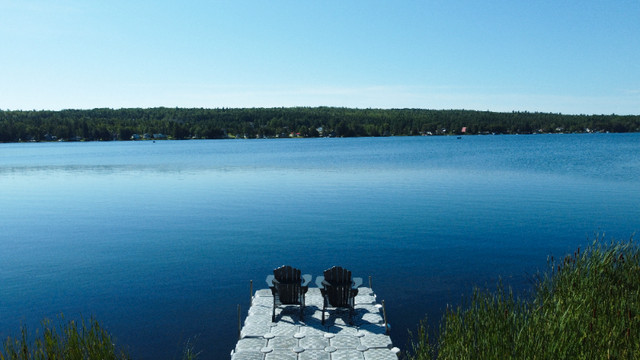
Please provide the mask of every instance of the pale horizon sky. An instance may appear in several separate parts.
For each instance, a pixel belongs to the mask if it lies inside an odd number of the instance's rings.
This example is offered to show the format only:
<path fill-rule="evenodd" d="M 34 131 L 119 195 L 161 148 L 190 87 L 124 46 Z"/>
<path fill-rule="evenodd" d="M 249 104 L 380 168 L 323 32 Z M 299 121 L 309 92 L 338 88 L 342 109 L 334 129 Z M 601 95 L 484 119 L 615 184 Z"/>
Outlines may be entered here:
<path fill-rule="evenodd" d="M 0 0 L 0 110 L 44 110 L 112 108 L 186 107 L 190 108 L 328 106 L 359 108 L 408 108 L 548 112 L 570 114 L 640 114 L 640 0 L 574 1 L 378 1 L 230 1 L 156 1 Z"/>

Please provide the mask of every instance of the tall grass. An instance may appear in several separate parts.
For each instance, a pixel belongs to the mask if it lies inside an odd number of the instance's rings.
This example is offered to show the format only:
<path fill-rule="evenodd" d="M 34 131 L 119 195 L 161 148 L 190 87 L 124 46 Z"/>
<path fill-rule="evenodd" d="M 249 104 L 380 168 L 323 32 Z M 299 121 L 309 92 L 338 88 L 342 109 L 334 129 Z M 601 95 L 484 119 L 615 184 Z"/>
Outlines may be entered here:
<path fill-rule="evenodd" d="M 23 326 L 18 337 L 8 337 L 0 346 L 0 360 L 91 360 L 95 359 L 106 360 L 131 359 L 129 355 L 122 349 L 116 346 L 111 336 L 99 323 L 96 319 L 92 318 L 88 321 L 82 319 L 79 323 L 72 320 L 66 322 L 62 314 L 58 320 L 58 326 L 52 325 L 51 321 L 46 319 L 42 323 L 42 327 L 31 333 Z M 195 338 L 189 339 L 184 343 L 180 360 L 195 360 L 202 354 L 195 349 Z"/>
<path fill-rule="evenodd" d="M 99 322 L 92 317 L 88 322 L 83 319 L 78 323 L 72 320 L 68 322 L 64 321 L 64 317 L 60 315 L 59 325 L 55 326 L 47 319 L 43 320 L 41 329 L 36 330 L 35 335 L 30 334 L 24 325 L 21 329 L 20 336 L 14 338 L 8 337 L 3 343 L 0 352 L 0 360 L 25 360 L 29 359 L 40 360 L 50 360 L 57 359 L 74 360 L 97 359 L 129 359 L 128 355 L 122 350 L 117 348 L 108 332 L 100 326 Z"/>
<path fill-rule="evenodd" d="M 613 241 L 609 243 L 596 239 L 591 246 L 583 251 L 579 249 L 573 254 L 565 257 L 558 261 L 551 256 L 548 261 L 548 270 L 543 274 L 539 275 L 531 298 L 527 300 L 515 297 L 513 293 L 500 285 L 492 292 L 475 289 L 470 302 L 455 309 L 447 310 L 441 322 L 438 338 L 430 343 L 428 336 L 429 330 L 427 324 L 423 322 L 417 335 L 413 339 L 413 351 L 408 355 L 409 359 L 634 359 L 640 359 L 640 249 L 632 240 L 621 242 Z"/>
<path fill-rule="evenodd" d="M 181 360 L 193 360 L 197 359 L 201 355 L 201 351 L 197 351 L 195 347 L 195 340 L 196 342 L 197 337 L 192 338 L 194 339 L 187 339 L 183 347 Z"/>

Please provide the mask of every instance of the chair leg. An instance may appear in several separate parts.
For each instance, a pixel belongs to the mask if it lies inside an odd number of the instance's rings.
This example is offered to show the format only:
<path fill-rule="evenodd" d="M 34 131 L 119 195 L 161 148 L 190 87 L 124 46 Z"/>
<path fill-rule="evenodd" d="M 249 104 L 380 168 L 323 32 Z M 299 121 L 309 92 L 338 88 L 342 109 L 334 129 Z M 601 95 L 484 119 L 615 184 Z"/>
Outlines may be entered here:
<path fill-rule="evenodd" d="M 322 322 L 321 322 L 324 327 L 325 321 L 325 312 L 327 305 L 327 301 L 326 296 L 323 300 L 322 317 Z"/>
<path fill-rule="evenodd" d="M 274 298 L 274 303 L 272 311 L 272 322 L 275 322 L 275 310 L 276 306 L 275 304 L 275 300 Z"/>
<path fill-rule="evenodd" d="M 352 325 L 353 325 L 353 308 L 350 308 L 349 311 L 349 324 Z"/>
<path fill-rule="evenodd" d="M 352 325 L 353 325 L 353 314 L 355 310 L 354 309 L 354 300 L 352 297 L 350 301 L 349 314 L 349 324 Z"/>

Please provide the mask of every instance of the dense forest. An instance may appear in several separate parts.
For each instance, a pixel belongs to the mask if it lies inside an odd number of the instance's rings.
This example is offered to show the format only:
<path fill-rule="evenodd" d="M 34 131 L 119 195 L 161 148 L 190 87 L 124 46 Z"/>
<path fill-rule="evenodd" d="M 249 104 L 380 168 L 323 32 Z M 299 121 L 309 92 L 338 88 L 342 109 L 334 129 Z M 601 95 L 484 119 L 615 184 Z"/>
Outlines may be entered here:
<path fill-rule="evenodd" d="M 388 109 L 362 109 L 323 107 L 296 107 L 292 108 L 222 108 L 214 109 L 192 108 L 148 108 L 73 110 L 49 111 L 0 111 L 0 142 L 41 141 L 163 139 L 193 139 L 288 137 L 335 137 L 489 134 L 514 134 L 592 132 L 640 132 L 640 115 L 568 115 L 549 113 L 512 112 L 508 113 L 464 110 Z"/>

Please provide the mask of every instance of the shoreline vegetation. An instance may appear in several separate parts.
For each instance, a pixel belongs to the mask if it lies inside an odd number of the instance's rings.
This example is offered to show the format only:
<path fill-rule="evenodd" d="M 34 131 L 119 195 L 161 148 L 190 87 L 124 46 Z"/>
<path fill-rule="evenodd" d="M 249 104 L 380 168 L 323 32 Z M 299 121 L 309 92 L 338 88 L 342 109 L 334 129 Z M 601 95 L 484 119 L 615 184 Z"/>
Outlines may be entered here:
<path fill-rule="evenodd" d="M 536 279 L 532 295 L 525 298 L 515 297 L 513 292 L 499 284 L 494 292 L 475 289 L 470 301 L 454 309 L 448 308 L 441 321 L 436 338 L 431 340 L 432 330 L 425 319 L 414 336 L 408 360 L 440 359 L 640 359 L 640 248 L 633 240 L 607 243 L 597 239 L 591 246 L 560 259 L 548 258 L 548 270 Z"/>
<path fill-rule="evenodd" d="M 411 360 L 444 359 L 640 359 L 640 247 L 632 240 L 607 242 L 597 237 L 591 246 L 560 259 L 549 257 L 547 270 L 536 277 L 532 293 L 519 298 L 499 283 L 495 291 L 475 289 L 470 300 L 454 309 L 448 307 L 435 332 L 426 319 L 421 322 L 417 334 L 413 334 L 411 345 L 403 358 Z M 30 334 L 23 326 L 18 337 L 3 339 L 0 349 L 0 360 L 35 359 L 129 359 L 129 355 L 114 343 L 112 338 L 96 319 L 66 322 L 61 315 L 58 328 L 47 320 L 43 321 L 41 333 Z M 187 340 L 181 354 L 181 359 L 197 359 L 200 354 L 195 351 L 193 342 Z"/>
<path fill-rule="evenodd" d="M 640 115 L 565 115 L 557 113 L 522 112 L 500 112 L 461 110 L 395 109 L 364 109 L 324 107 L 258 108 L 143 108 L 42 111 L 32 110 L 0 110 L 0 142 L 79 141 L 90 141 L 188 139 L 224 139 L 233 138 L 252 139 L 272 138 L 413 136 L 516 134 L 630 132 L 640 132 Z"/>
<path fill-rule="evenodd" d="M 72 321 L 65 321 L 64 316 L 60 314 L 57 327 L 47 319 L 42 320 L 42 329 L 36 330 L 35 334 L 30 333 L 25 326 L 21 326 L 20 335 L 14 338 L 9 337 L 3 341 L 0 351 L 0 360 L 22 360 L 35 359 L 39 360 L 58 359 L 80 360 L 85 359 L 129 359 L 128 355 L 123 350 L 116 347 L 111 336 L 100 324 L 96 319 L 92 318 L 87 322 L 83 318 L 80 322 Z"/>
<path fill-rule="evenodd" d="M 125 349 L 115 344 L 113 338 L 100 324 L 93 316 L 88 322 L 83 319 L 77 322 L 73 320 L 66 321 L 64 315 L 60 315 L 54 325 L 49 319 L 44 319 L 35 333 L 29 332 L 25 326 L 21 326 L 20 335 L 14 338 L 10 337 L 3 340 L 0 346 L 0 360 L 91 360 L 95 359 L 104 360 L 123 360 L 132 359 Z M 193 339 L 189 339 L 185 342 L 180 356 L 173 358 L 183 360 L 193 360 L 198 358 L 200 353 L 195 351 Z"/>

